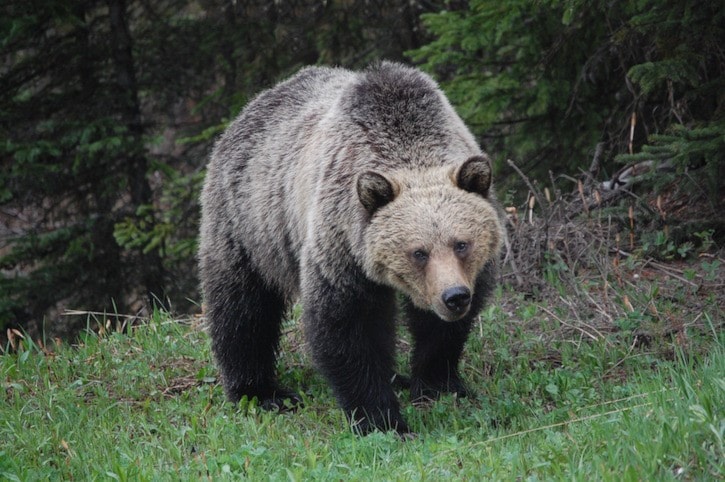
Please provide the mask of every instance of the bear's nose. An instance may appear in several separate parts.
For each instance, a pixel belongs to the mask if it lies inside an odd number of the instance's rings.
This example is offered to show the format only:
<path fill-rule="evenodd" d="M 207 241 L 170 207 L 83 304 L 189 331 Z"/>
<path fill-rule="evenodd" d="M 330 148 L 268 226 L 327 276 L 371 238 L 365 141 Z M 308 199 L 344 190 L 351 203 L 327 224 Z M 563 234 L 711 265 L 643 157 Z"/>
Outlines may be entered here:
<path fill-rule="evenodd" d="M 445 290 L 442 296 L 442 299 L 447 308 L 454 312 L 459 313 L 466 309 L 470 303 L 471 299 L 471 294 L 469 289 L 464 286 L 457 286 L 446 290 Z"/>

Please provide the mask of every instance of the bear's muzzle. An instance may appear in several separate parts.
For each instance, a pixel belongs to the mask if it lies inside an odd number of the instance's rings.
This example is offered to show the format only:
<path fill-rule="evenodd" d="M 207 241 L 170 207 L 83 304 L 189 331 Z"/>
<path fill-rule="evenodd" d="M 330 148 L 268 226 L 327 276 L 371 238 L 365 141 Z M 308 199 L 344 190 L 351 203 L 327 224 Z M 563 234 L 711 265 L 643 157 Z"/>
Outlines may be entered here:
<path fill-rule="evenodd" d="M 471 292 L 466 286 L 457 286 L 445 290 L 442 296 L 443 304 L 452 312 L 458 314 L 463 314 L 469 308 L 471 301 Z"/>

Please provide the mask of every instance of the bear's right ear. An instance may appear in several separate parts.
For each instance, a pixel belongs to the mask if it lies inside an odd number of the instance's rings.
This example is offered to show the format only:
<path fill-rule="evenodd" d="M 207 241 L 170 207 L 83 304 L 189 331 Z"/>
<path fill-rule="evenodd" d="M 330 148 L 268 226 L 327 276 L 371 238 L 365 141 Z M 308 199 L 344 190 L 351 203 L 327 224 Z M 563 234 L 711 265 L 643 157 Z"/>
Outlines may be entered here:
<path fill-rule="evenodd" d="M 385 176 L 373 171 L 366 171 L 359 176 L 357 182 L 357 192 L 359 200 L 370 215 L 374 214 L 378 209 L 392 201 L 397 194 L 396 187 Z"/>
<path fill-rule="evenodd" d="M 491 182 L 491 165 L 489 159 L 485 156 L 473 156 L 464 162 L 457 171 L 455 175 L 455 182 L 458 187 L 466 191 L 481 195 L 483 197 L 487 197 Z"/>

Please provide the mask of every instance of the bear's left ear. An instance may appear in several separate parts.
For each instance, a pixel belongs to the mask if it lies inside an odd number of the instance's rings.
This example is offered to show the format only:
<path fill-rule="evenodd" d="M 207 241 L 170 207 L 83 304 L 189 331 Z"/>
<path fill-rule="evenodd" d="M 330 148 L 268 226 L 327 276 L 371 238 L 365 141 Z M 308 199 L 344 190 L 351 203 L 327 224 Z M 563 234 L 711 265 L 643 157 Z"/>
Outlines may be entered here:
<path fill-rule="evenodd" d="M 373 171 L 366 171 L 359 176 L 357 182 L 357 192 L 359 200 L 370 215 L 393 200 L 398 193 L 395 185 L 383 175 Z"/>
<path fill-rule="evenodd" d="M 487 197 L 491 182 L 491 165 L 489 159 L 484 156 L 473 156 L 464 162 L 458 169 L 455 175 L 455 182 L 458 187 L 466 191 L 480 195 L 483 197 Z"/>

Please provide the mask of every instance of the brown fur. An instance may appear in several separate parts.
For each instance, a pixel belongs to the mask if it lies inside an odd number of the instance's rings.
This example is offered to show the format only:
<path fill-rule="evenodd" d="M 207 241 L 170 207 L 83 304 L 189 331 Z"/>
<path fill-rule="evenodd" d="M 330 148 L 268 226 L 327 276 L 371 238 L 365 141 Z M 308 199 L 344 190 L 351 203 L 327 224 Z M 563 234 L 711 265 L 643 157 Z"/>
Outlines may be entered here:
<path fill-rule="evenodd" d="M 419 308 L 433 311 L 445 321 L 454 321 L 467 313 L 452 314 L 442 305 L 441 295 L 449 287 L 461 285 L 473 290 L 476 278 L 485 264 L 498 256 L 503 238 L 498 212 L 488 200 L 476 194 L 464 191 L 455 184 L 455 169 L 443 167 L 420 170 L 401 171 L 387 174 L 392 184 L 396 184 L 399 193 L 395 199 L 377 212 L 366 232 L 365 243 L 368 254 L 368 270 L 376 281 L 389 285 L 409 295 L 412 302 Z M 429 253 L 430 259 L 421 270 L 411 259 L 412 253 L 419 248 Z M 464 258 L 455 257 L 453 249 L 455 241 L 466 241 L 469 245 L 469 254 Z"/>
<path fill-rule="evenodd" d="M 491 183 L 491 164 L 435 83 L 421 71 L 386 62 L 358 73 L 339 69 L 309 68 L 254 99 L 219 139 L 209 164 L 202 200 L 200 269 L 214 354 L 222 372 L 225 390 L 230 399 L 257 396 L 265 406 L 278 407 L 285 398 L 299 399 L 295 394 L 276 385 L 275 365 L 282 315 L 293 300 L 301 298 L 306 336 L 316 365 L 329 381 L 341 406 L 361 433 L 376 428 L 408 432 L 389 380 L 393 374 L 396 292 L 403 294 L 402 312 L 415 341 L 411 364 L 411 390 L 414 400 L 446 392 L 467 393 L 456 368 L 472 323 L 491 291 L 503 232 Z"/>

